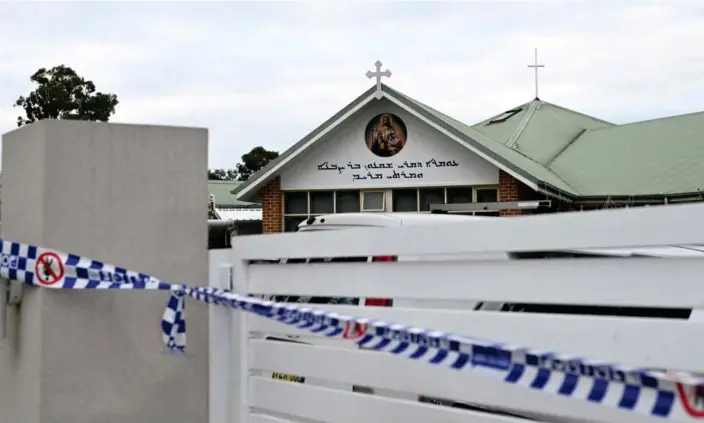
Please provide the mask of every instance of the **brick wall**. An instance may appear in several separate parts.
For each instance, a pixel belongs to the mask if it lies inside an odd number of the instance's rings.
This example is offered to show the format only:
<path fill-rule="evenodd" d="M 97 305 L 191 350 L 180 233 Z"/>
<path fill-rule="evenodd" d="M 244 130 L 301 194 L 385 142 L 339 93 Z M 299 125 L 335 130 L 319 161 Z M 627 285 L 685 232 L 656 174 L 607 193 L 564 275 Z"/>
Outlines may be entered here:
<path fill-rule="evenodd" d="M 499 201 L 501 202 L 520 201 L 519 195 L 520 189 L 522 184 L 516 179 L 501 169 L 499 172 Z M 522 210 L 503 210 L 499 213 L 503 216 L 513 216 L 522 214 Z"/>
<path fill-rule="evenodd" d="M 262 208 L 262 233 L 275 233 L 282 232 L 282 197 L 280 176 L 278 176 L 271 181 L 263 188 L 259 192 L 261 198 Z"/>

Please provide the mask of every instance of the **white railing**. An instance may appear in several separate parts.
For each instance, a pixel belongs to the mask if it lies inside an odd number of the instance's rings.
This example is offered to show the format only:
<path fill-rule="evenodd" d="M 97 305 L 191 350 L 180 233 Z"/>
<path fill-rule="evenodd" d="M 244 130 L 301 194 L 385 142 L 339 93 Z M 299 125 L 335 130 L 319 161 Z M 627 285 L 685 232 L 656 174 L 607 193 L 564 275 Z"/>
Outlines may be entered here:
<path fill-rule="evenodd" d="M 704 324 L 691 320 L 492 312 L 442 308 L 440 300 L 450 300 L 704 309 L 704 258 L 602 258 L 523 260 L 473 259 L 471 255 L 491 253 L 704 244 L 704 205 L 690 205 L 521 217 L 432 226 L 362 229 L 237 237 L 232 250 L 211 252 L 211 285 L 234 290 L 238 294 L 296 295 L 412 299 L 417 306 L 400 308 L 364 307 L 325 305 L 320 307 L 337 313 L 392 322 L 645 368 L 704 373 Z M 664 419 L 508 384 L 465 371 L 457 371 L 376 351 L 363 351 L 351 342 L 328 339 L 254 315 L 211 306 L 211 423 L 275 423 L 309 421 L 336 423 L 384 422 L 507 422 L 519 419 L 417 402 L 418 395 L 449 399 L 506 411 L 544 421 L 569 422 L 656 422 Z M 399 255 L 399 262 L 369 263 L 249 264 L 253 261 L 297 257 L 379 256 Z M 273 380 L 273 372 L 305 376 L 305 383 Z M 306 344 L 264 340 L 266 335 L 292 337 Z M 375 395 L 353 392 L 352 385 L 374 388 Z M 690 416 L 678 409 L 669 420 L 690 421 Z"/>

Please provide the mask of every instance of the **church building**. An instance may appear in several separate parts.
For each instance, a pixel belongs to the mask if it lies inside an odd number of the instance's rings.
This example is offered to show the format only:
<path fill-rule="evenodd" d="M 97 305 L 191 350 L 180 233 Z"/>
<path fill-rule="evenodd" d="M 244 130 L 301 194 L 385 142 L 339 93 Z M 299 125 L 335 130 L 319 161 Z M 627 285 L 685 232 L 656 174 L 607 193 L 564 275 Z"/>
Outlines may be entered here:
<path fill-rule="evenodd" d="M 380 62 L 376 72 L 366 73 L 377 78 L 377 83 L 246 181 L 231 191 L 237 201 L 261 202 L 263 233 L 294 231 L 301 221 L 320 214 L 355 212 L 411 212 L 426 213 L 435 210 L 451 213 L 498 216 L 691 202 L 704 200 L 704 112 L 618 125 L 552 104 L 537 98 L 473 125 L 465 124 L 381 83 Z"/>

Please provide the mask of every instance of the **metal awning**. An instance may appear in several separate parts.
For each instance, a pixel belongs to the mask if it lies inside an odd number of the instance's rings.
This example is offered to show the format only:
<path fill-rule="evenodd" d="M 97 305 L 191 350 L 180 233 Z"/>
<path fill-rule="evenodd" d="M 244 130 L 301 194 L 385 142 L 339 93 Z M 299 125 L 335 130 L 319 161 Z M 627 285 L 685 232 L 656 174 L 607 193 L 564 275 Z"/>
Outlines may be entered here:
<path fill-rule="evenodd" d="M 239 221 L 253 221 L 262 220 L 262 209 L 258 208 L 247 208 L 227 209 L 215 208 L 214 210 L 217 215 L 220 219 L 226 220 Z"/>
<path fill-rule="evenodd" d="M 551 206 L 551 200 L 538 200 L 536 201 L 499 202 L 470 203 L 452 204 L 431 204 L 429 210 L 453 212 L 472 212 L 489 211 L 512 210 L 547 208 Z"/>

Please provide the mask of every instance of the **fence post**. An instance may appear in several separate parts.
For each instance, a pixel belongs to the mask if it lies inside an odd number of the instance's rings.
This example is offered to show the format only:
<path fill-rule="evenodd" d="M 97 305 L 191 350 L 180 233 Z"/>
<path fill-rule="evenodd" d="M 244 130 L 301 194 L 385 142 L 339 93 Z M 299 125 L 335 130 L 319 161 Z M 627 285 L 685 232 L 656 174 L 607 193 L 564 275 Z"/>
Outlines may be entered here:
<path fill-rule="evenodd" d="M 231 349 L 235 344 L 232 338 L 231 315 L 234 311 L 228 308 L 219 306 L 210 306 L 209 312 L 209 423 L 230 423 L 231 381 L 232 374 L 230 359 Z M 222 289 L 230 289 L 231 259 L 230 250 L 210 250 L 209 265 L 209 286 Z"/>
<path fill-rule="evenodd" d="M 169 282 L 201 286 L 207 283 L 207 226 L 206 222 L 208 135 L 207 129 L 45 119 L 2 135 L 2 238 L 85 256 L 148 274 Z M 160 353 L 165 348 L 159 335 L 159 323 L 168 297 L 167 293 L 86 291 L 80 292 L 24 287 L 20 307 L 12 307 L 7 320 L 7 338 L 0 343 L 0 423 L 94 423 L 137 423 L 208 422 L 208 343 L 207 308 L 198 305 L 188 308 L 188 356 L 171 358 Z M 9 290 L 14 303 L 17 292 L 12 283 Z"/>
<path fill-rule="evenodd" d="M 229 396 L 231 404 L 231 419 L 227 423 L 249 423 L 249 362 L 248 358 L 249 344 L 248 314 L 241 311 L 232 311 L 231 316 L 231 334 L 230 351 L 231 387 Z M 233 292 L 245 296 L 249 294 L 248 263 L 237 255 L 237 246 L 234 244 L 231 259 L 231 283 Z"/>

